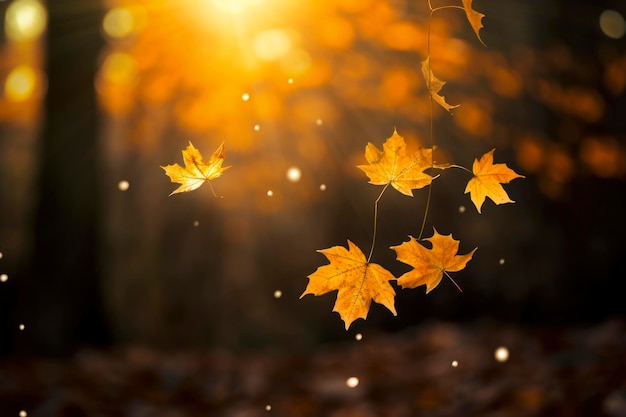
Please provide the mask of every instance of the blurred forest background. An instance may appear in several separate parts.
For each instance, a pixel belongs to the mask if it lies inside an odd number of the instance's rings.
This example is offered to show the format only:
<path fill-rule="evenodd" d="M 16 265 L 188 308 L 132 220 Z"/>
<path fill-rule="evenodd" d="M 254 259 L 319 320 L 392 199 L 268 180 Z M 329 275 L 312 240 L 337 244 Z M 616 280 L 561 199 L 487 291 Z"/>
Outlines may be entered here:
<path fill-rule="evenodd" d="M 481 46 L 461 10 L 438 11 L 432 19 L 431 62 L 436 76 L 448 82 L 443 92 L 449 103 L 461 104 L 452 116 L 437 107 L 433 124 L 439 159 L 470 167 L 474 159 L 495 147 L 495 158 L 528 177 L 505 186 L 515 203 L 496 207 L 488 200 L 479 216 L 464 191 L 467 173 L 448 169 L 434 183 L 428 226 L 461 240 L 461 253 L 480 247 L 466 269 L 454 276 L 464 292 L 445 282 L 427 297 L 422 289 L 397 291 L 397 317 L 374 304 L 367 321 L 358 320 L 347 333 L 337 314 L 331 312 L 335 296 L 299 298 L 310 274 L 327 260 L 315 250 L 353 242 L 365 249 L 371 242 L 374 201 L 379 192 L 357 168 L 368 140 L 380 146 L 396 127 L 411 148 L 428 145 L 429 99 L 419 67 L 427 52 L 428 7 L 426 1 L 390 0 L 249 0 L 244 2 L 208 0 L 72 0 L 0 0 L 0 254 L 0 351 L 64 354 L 79 346 L 139 343 L 163 347 L 218 346 L 238 347 L 307 346 L 354 338 L 355 332 L 400 330 L 434 319 L 465 321 L 486 317 L 515 323 L 562 325 L 596 321 L 626 314 L 621 289 L 626 197 L 626 77 L 625 6 L 623 0 L 582 1 L 474 0 L 474 8 L 485 15 Z M 377 245 L 373 260 L 398 275 L 408 270 L 387 248 L 419 233 L 427 190 L 417 190 L 413 199 L 390 191 L 381 199 Z M 207 157 L 224 140 L 229 171 L 212 183 L 220 199 L 204 187 L 191 193 L 167 197 L 175 187 L 158 166 L 182 162 L 181 151 L 191 141 Z M 434 0 L 434 6 L 454 3 Z"/>

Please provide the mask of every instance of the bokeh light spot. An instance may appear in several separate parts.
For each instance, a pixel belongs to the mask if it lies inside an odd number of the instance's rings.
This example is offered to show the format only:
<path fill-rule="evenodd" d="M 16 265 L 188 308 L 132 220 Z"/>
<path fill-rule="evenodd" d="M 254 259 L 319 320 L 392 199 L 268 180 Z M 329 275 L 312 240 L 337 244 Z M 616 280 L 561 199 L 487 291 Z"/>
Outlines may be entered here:
<path fill-rule="evenodd" d="M 193 222 L 193 226 L 195 227 L 198 227 L 200 223 L 198 220 L 196 220 Z"/>
<path fill-rule="evenodd" d="M 506 259 L 502 258 L 498 260 L 499 264 L 499 265 L 503 265 L 505 264 L 505 260 Z"/>
<path fill-rule="evenodd" d="M 267 192 L 267 196 L 270 197 L 272 197 L 274 195 L 272 190 L 268 190 Z"/>
<path fill-rule="evenodd" d="M 253 127 L 255 131 L 259 131 L 260 130 L 260 126 L 257 124 L 258 125 L 254 125 L 254 127 Z"/>
<path fill-rule="evenodd" d="M 25 410 L 21 410 L 19 413 L 19 417 L 27 417 L 27 412 Z"/>
<path fill-rule="evenodd" d="M 131 34 L 135 27 L 133 15 L 129 9 L 121 7 L 116 7 L 107 12 L 103 20 L 103 31 L 109 36 L 115 38 L 122 38 Z"/>
<path fill-rule="evenodd" d="M 275 290 L 273 295 L 275 296 L 273 297 L 277 299 L 282 297 L 282 291 L 280 290 Z"/>
<path fill-rule="evenodd" d="M 322 191 L 325 191 L 327 188 L 326 184 L 320 184 L 319 188 L 321 192 Z"/>
<path fill-rule="evenodd" d="M 244 101 L 248 101 L 250 99 L 250 95 L 247 93 L 243 93 L 242 96 L 242 100 Z"/>
<path fill-rule="evenodd" d="M 279 29 L 271 29 L 258 33 L 254 38 L 252 44 L 252 49 L 255 56 L 259 59 L 265 61 L 273 61 L 286 55 L 290 51 L 292 44 L 289 34 L 283 30 Z"/>
<path fill-rule="evenodd" d="M 269 404 L 265 406 L 265 410 L 267 411 L 271 411 L 272 408 L 271 405 L 270 406 Z"/>
<path fill-rule="evenodd" d="M 355 336 L 355 340 L 360 341 L 361 341 L 363 337 L 361 333 L 357 333 Z"/>
<path fill-rule="evenodd" d="M 6 274 L 1 274 L 0 277 L 0 282 L 7 282 L 8 280 L 8 275 Z"/>
<path fill-rule="evenodd" d="M 12 70 L 8 75 L 5 82 L 5 92 L 6 98 L 10 101 L 16 102 L 23 101 L 31 97 L 35 89 L 37 77 L 35 71 L 30 67 L 26 65 L 20 65 Z"/>
<path fill-rule="evenodd" d="M 462 214 L 463 212 L 464 214 L 466 210 L 465 206 L 461 205 L 460 207 L 459 205 L 458 212 Z"/>
<path fill-rule="evenodd" d="M 454 360 L 454 362 L 453 360 L 451 364 L 453 368 L 454 366 L 455 368 L 458 367 L 458 361 Z"/>
<path fill-rule="evenodd" d="M 38 38 L 44 30 L 47 24 L 47 12 L 43 5 L 38 0 L 16 0 L 9 5 L 6 11 L 5 18 L 5 31 L 7 38 L 13 41 L 20 42 L 32 41 Z"/>
<path fill-rule="evenodd" d="M 618 12 L 614 10 L 606 10 L 601 13 L 599 20 L 600 27 L 603 33 L 607 36 L 614 39 L 619 39 L 623 37 L 626 32 L 626 23 L 623 16 Z"/>
<path fill-rule="evenodd" d="M 106 59 L 103 65 L 103 73 L 106 80 L 114 84 L 130 84 L 135 81 L 137 74 L 137 66 L 135 61 L 129 54 L 118 52 L 116 52 L 109 55 Z"/>
<path fill-rule="evenodd" d="M 19 324 L 19 330 L 22 331 L 25 329 L 25 325 L 23 324 Z"/>

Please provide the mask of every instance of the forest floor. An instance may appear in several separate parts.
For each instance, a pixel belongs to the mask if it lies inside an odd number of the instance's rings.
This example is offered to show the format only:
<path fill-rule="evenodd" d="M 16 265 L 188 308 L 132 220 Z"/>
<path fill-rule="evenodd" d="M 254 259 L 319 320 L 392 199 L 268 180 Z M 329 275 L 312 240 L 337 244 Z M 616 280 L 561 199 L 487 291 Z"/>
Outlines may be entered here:
<path fill-rule="evenodd" d="M 0 417 L 18 417 L 23 409 L 28 417 L 97 417 L 112 416 L 135 417 L 202 417 L 320 416 L 343 417 L 478 416 L 626 416 L 626 322 L 618 319 L 584 327 L 526 328 L 490 322 L 464 324 L 430 323 L 398 334 L 366 336 L 360 341 L 322 347 L 310 352 L 266 352 L 236 353 L 215 349 L 164 353 L 153 349 L 138 347 L 115 348 L 107 350 L 81 350 L 67 360 L 12 356 L 0 358 Z M 509 355 L 506 361 L 497 361 L 494 353 L 499 346 L 507 347 Z M 353 376 L 352 382 L 357 386 L 349 387 L 347 381 Z"/>

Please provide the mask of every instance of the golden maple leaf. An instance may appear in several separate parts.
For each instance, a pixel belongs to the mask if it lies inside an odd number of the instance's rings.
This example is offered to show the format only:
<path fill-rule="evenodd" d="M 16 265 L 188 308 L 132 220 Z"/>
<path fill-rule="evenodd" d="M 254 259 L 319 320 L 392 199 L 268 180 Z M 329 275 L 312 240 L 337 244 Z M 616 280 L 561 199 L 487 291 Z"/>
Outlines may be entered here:
<path fill-rule="evenodd" d="M 394 188 L 405 195 L 413 196 L 411 189 L 422 188 L 430 184 L 435 177 L 425 173 L 424 170 L 433 167 L 443 169 L 444 165 L 433 165 L 432 148 L 421 148 L 407 157 L 406 152 L 406 144 L 403 138 L 394 129 L 394 133 L 383 145 L 383 151 L 379 150 L 374 144 L 368 143 L 365 150 L 365 158 L 369 165 L 356 165 L 359 169 L 363 170 L 370 179 L 369 184 L 380 185 L 391 184 Z"/>
<path fill-rule="evenodd" d="M 177 164 L 162 166 L 161 167 L 170 178 L 172 183 L 180 183 L 181 185 L 169 195 L 192 191 L 198 188 L 205 182 L 216 178 L 222 175 L 222 173 L 230 167 L 221 167 L 225 157 L 224 143 L 223 142 L 211 156 L 208 162 L 204 160 L 198 149 L 195 148 L 190 141 L 188 147 L 182 151 L 185 168 Z"/>
<path fill-rule="evenodd" d="M 321 295 L 338 289 L 337 299 L 333 311 L 338 312 L 345 323 L 346 331 L 357 318 L 366 319 L 372 300 L 383 305 L 395 315 L 397 315 L 395 308 L 395 292 L 389 281 L 396 279 L 392 274 L 380 265 L 368 262 L 364 254 L 355 244 L 348 240 L 348 249 L 342 246 L 336 246 L 318 251 L 326 256 L 330 263 L 319 267 L 309 277 L 309 282 L 301 298 L 308 294 Z"/>
<path fill-rule="evenodd" d="M 462 0 L 463 7 L 466 13 L 468 20 L 480 42 L 485 46 L 486 46 L 484 42 L 481 38 L 479 32 L 483 26 L 482 19 L 485 15 L 476 11 L 472 8 L 472 4 L 473 0 Z"/>
<path fill-rule="evenodd" d="M 497 205 L 505 203 L 513 203 L 504 189 L 501 184 L 508 183 L 517 178 L 524 178 L 524 176 L 518 174 L 504 164 L 493 164 L 493 155 L 495 148 L 483 155 L 480 160 L 474 160 L 472 171 L 475 176 L 468 182 L 464 194 L 470 193 L 471 199 L 479 213 L 486 197 L 488 197 Z"/>
<path fill-rule="evenodd" d="M 474 253 L 479 248 L 476 248 L 469 253 L 464 255 L 457 255 L 460 241 L 452 239 L 452 235 L 441 235 L 434 229 L 434 233 L 432 237 L 424 239 L 432 242 L 432 249 L 428 249 L 416 241 L 416 239 L 410 236 L 410 240 L 399 245 L 390 247 L 397 253 L 397 260 L 412 266 L 414 269 L 404 274 L 397 280 L 398 284 L 404 288 L 415 288 L 421 285 L 426 285 L 426 293 L 432 291 L 440 282 L 444 273 L 452 280 L 447 272 L 456 272 L 462 270 L 471 259 Z"/>
<path fill-rule="evenodd" d="M 421 69 L 428 88 L 433 99 L 445 109 L 451 113 L 451 109 L 459 107 L 459 105 L 451 105 L 446 102 L 445 97 L 441 96 L 439 93 L 442 88 L 447 82 L 442 81 L 435 77 L 430 67 L 429 58 L 427 58 L 422 64 Z"/>

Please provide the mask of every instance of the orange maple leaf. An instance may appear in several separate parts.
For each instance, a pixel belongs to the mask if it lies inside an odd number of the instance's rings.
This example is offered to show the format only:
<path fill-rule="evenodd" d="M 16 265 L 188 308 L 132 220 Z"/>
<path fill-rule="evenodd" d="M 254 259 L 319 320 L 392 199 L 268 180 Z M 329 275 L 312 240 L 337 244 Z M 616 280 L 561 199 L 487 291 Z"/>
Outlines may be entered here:
<path fill-rule="evenodd" d="M 464 194 L 470 193 L 471 199 L 479 213 L 486 197 L 488 197 L 496 204 L 513 203 L 504 189 L 501 184 L 508 183 L 517 178 L 524 178 L 524 176 L 518 174 L 504 164 L 493 164 L 493 154 L 495 149 L 492 150 L 483 155 L 480 160 L 474 160 L 472 171 L 475 176 L 468 182 Z"/>
<path fill-rule="evenodd" d="M 481 38 L 479 32 L 483 26 L 482 19 L 485 15 L 476 11 L 472 8 L 472 4 L 473 0 L 462 0 L 463 7 L 466 13 L 468 20 L 480 42 L 485 46 L 486 46 L 484 42 Z"/>
<path fill-rule="evenodd" d="M 435 229 L 432 237 L 424 239 L 432 242 L 432 249 L 428 249 L 419 243 L 411 235 L 409 241 L 390 248 L 397 252 L 397 260 L 412 266 L 414 269 L 404 274 L 397 280 L 398 284 L 404 288 L 415 288 L 421 285 L 426 285 L 426 293 L 432 291 L 440 282 L 444 273 L 454 282 L 448 273 L 462 270 L 471 259 L 477 248 L 464 255 L 457 255 L 460 241 L 452 239 L 452 235 L 441 235 Z"/>
<path fill-rule="evenodd" d="M 421 148 L 407 157 L 406 152 L 406 144 L 403 138 L 394 129 L 394 133 L 383 145 L 383 151 L 379 150 L 374 144 L 368 143 L 365 150 L 365 158 L 369 165 L 356 165 L 359 169 L 363 170 L 370 179 L 369 184 L 380 185 L 391 184 L 394 188 L 403 194 L 413 197 L 412 189 L 422 188 L 430 184 L 435 177 L 425 173 L 424 170 L 432 167 L 443 169 L 444 165 L 433 165 L 432 148 Z"/>
<path fill-rule="evenodd" d="M 230 167 L 221 167 L 225 157 L 224 143 L 223 142 L 211 156 L 209 162 L 205 161 L 199 151 L 189 142 L 188 147 L 182 151 L 185 168 L 177 164 L 162 166 L 161 167 L 170 178 L 172 183 L 180 183 L 181 185 L 169 195 L 192 191 L 198 188 L 205 182 L 216 178 L 222 175 L 222 173 Z"/>
<path fill-rule="evenodd" d="M 429 88 L 430 93 L 434 100 L 450 113 L 452 109 L 459 107 L 459 105 L 452 105 L 448 104 L 443 96 L 438 93 L 447 82 L 442 81 L 435 77 L 430 67 L 429 58 L 427 58 L 422 64 L 421 68 L 428 90 Z"/>
<path fill-rule="evenodd" d="M 338 312 L 345 323 L 346 331 L 357 318 L 366 319 L 372 300 L 383 305 L 395 315 L 397 315 L 395 308 L 395 292 L 389 281 L 396 279 L 392 274 L 380 265 L 368 262 L 364 254 L 355 244 L 348 240 L 348 249 L 342 246 L 336 246 L 318 251 L 326 256 L 330 263 L 319 267 L 309 277 L 309 282 L 301 298 L 308 294 L 321 295 L 338 289 L 337 299 L 333 311 Z"/>

